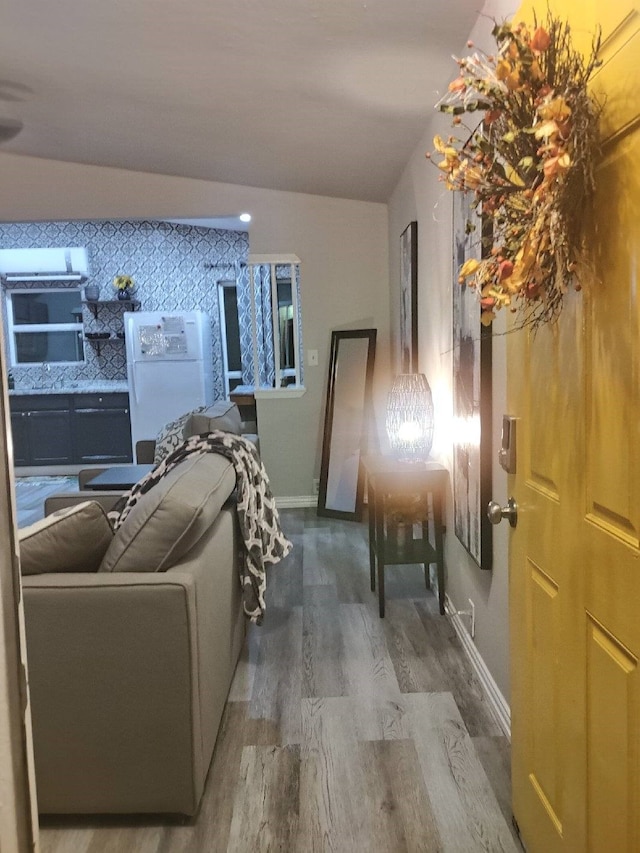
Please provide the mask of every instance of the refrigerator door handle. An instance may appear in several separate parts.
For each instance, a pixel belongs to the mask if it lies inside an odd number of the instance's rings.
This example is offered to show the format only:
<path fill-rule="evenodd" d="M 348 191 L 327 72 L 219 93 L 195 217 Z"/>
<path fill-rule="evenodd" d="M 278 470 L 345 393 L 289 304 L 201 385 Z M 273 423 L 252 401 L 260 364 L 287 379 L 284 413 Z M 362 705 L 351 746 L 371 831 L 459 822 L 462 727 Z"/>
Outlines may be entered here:
<path fill-rule="evenodd" d="M 137 385 L 135 379 L 136 369 L 134 363 L 130 372 L 130 382 L 131 388 L 136 405 L 139 405 L 139 402 L 137 390 Z"/>

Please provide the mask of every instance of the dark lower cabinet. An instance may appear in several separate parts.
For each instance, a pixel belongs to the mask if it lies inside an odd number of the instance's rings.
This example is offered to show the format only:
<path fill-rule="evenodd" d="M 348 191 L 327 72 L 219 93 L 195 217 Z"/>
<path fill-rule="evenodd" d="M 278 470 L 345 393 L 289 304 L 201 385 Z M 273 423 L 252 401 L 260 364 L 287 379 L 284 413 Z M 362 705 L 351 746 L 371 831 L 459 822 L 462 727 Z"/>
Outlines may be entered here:
<path fill-rule="evenodd" d="M 62 410 L 32 411 L 27 413 L 27 422 L 30 453 L 30 464 L 36 466 L 61 465 L 73 462 L 73 452 L 70 411 Z"/>
<path fill-rule="evenodd" d="M 29 442 L 28 438 L 26 418 L 27 412 L 15 412 L 11 411 L 11 421 L 13 452 L 13 460 L 15 466 L 26 466 L 30 464 Z"/>
<path fill-rule="evenodd" d="M 69 396 L 56 394 L 13 397 L 10 398 L 12 433 L 14 449 L 14 465 L 19 466 L 45 466 L 69 464 L 73 462 L 73 448 L 72 419 L 69 404 Z"/>
<path fill-rule="evenodd" d="M 105 394 L 103 395 L 78 395 L 74 402 L 75 452 L 78 462 L 91 464 L 104 463 L 124 463 L 132 461 L 130 422 L 127 395 Z"/>
<path fill-rule="evenodd" d="M 132 460 L 128 395 L 120 393 L 102 394 L 11 396 L 11 419 L 15 466 L 58 466 L 67 464 L 126 463 Z"/>

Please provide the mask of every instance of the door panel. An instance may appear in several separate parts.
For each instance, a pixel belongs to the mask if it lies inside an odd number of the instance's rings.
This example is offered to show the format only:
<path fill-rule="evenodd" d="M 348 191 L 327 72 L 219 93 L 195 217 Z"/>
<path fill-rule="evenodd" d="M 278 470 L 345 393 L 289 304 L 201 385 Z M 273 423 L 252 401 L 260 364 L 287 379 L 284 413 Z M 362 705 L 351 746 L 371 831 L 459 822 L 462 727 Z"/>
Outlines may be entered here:
<path fill-rule="evenodd" d="M 510 334 L 508 341 L 508 396 L 510 409 L 521 419 L 518 434 L 519 471 L 509 482 L 519 506 L 519 522 L 510 543 L 510 603 L 512 690 L 513 809 L 529 853 L 640 851 L 638 780 L 640 776 L 640 703 L 637 661 L 640 656 L 640 621 L 636 615 L 640 592 L 640 311 L 638 289 L 640 258 L 640 13 L 628 0 L 612 0 L 604 6 L 559 0 L 551 5 L 560 16 L 580 25 L 580 39 L 593 30 L 596 12 L 605 37 L 594 87 L 606 100 L 604 127 L 607 138 L 597 176 L 596 218 L 593 231 L 594 281 L 582 294 L 568 293 L 565 308 L 556 328 Z"/>
<path fill-rule="evenodd" d="M 640 64 L 636 58 L 640 49 L 640 34 L 638 30 L 640 13 L 638 3 L 633 4 L 617 2 L 612 4 L 599 4 L 602 8 L 598 9 L 598 22 L 602 25 L 603 39 L 600 55 L 605 63 L 594 78 L 594 89 L 596 93 L 604 93 L 606 100 L 606 107 L 602 118 L 601 129 L 604 140 L 609 140 L 631 129 L 638 118 L 637 97 L 630 97 L 630 93 L 638 93 L 640 84 Z"/>
<path fill-rule="evenodd" d="M 637 850 L 632 840 L 638 834 L 632 830 L 638 799 L 638 763 L 637 736 L 638 694 L 638 670 L 636 657 L 588 613 L 587 618 L 587 742 L 589 746 L 589 760 L 587 764 L 587 809 L 590 849 L 618 851 Z"/>
<path fill-rule="evenodd" d="M 561 766 L 559 760 L 561 753 L 556 743 L 558 732 L 557 727 L 558 715 L 559 675 L 555 660 L 555 651 L 560 643 L 559 626 L 559 589 L 556 583 L 535 564 L 529 560 L 530 578 L 528 588 L 531 599 L 529 603 L 529 613 L 535 615 L 535 619 L 530 617 L 530 634 L 529 643 L 539 651 L 532 659 L 532 680 L 531 687 L 533 702 L 529 712 L 536 720 L 531 747 L 532 753 L 530 781 L 554 823 L 560 826 L 561 802 Z"/>

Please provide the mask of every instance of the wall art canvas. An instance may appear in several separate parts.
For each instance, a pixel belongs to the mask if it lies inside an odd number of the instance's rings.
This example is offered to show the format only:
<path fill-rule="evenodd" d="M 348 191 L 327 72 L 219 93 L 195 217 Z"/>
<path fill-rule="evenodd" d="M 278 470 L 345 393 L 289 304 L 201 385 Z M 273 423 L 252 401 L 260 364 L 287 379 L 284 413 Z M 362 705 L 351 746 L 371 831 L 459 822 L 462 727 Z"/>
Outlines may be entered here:
<path fill-rule="evenodd" d="M 492 562 L 492 527 L 486 515 L 486 507 L 491 498 L 491 330 L 480 323 L 480 307 L 476 292 L 464 284 L 458 284 L 458 272 L 464 261 L 481 255 L 481 219 L 469 206 L 470 199 L 460 192 L 453 192 L 453 234 L 454 238 L 453 279 L 453 387 L 454 427 L 453 486 L 455 534 L 481 569 L 490 569 Z"/>
<path fill-rule="evenodd" d="M 417 222 L 413 221 L 402 233 L 400 240 L 400 367 L 399 372 L 404 373 L 418 372 L 417 293 Z"/>

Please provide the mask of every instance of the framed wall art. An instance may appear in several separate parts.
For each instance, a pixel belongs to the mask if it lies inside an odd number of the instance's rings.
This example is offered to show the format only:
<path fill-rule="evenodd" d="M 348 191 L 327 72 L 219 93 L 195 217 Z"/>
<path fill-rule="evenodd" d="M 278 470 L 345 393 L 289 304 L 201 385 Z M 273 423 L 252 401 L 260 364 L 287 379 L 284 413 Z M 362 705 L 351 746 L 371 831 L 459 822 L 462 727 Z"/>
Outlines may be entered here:
<path fill-rule="evenodd" d="M 417 323 L 418 319 L 417 274 L 417 221 L 412 221 L 402 233 L 400 239 L 400 356 L 399 373 L 409 373 L 418 371 L 418 340 Z"/>
<path fill-rule="evenodd" d="M 491 456 L 492 448 L 491 329 L 480 323 L 481 308 L 476 293 L 465 284 L 458 284 L 458 272 L 463 263 L 470 258 L 480 258 L 482 227 L 481 219 L 469 206 L 469 199 L 463 192 L 454 192 L 453 197 L 453 412 L 454 418 L 453 477 L 454 527 L 456 536 L 481 569 L 492 569 L 492 527 L 486 515 L 486 507 L 492 496 Z"/>

